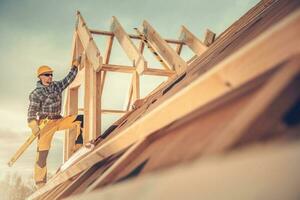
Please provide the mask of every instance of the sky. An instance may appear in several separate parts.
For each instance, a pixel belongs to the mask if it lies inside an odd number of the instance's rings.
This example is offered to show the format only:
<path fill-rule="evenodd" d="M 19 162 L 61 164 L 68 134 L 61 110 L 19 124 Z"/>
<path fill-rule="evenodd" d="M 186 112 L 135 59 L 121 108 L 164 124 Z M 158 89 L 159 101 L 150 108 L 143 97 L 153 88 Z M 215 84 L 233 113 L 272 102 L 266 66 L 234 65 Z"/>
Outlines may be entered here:
<path fill-rule="evenodd" d="M 76 11 L 80 11 L 86 21 L 88 28 L 104 30 L 110 30 L 111 17 L 115 15 L 128 33 L 134 33 L 133 28 L 141 26 L 143 20 L 147 20 L 159 33 L 162 37 L 175 39 L 179 38 L 180 26 L 184 25 L 203 41 L 206 28 L 210 29 L 218 35 L 258 2 L 258 0 L 164 0 L 129 0 L 125 1 L 115 0 L 106 1 L 102 0 L 88 0 L 84 1 L 76 0 L 0 0 L 0 122 L 0 180 L 7 172 L 16 172 L 26 176 L 31 176 L 34 164 L 36 144 L 33 144 L 17 162 L 14 167 L 8 168 L 6 164 L 10 157 L 31 133 L 27 125 L 28 94 L 34 89 L 37 79 L 35 74 L 38 66 L 46 64 L 54 68 L 54 80 L 60 80 L 67 74 L 70 68 L 72 36 L 75 27 Z M 120 91 L 128 91 L 130 76 L 111 73 L 107 78 L 102 101 L 103 107 L 109 109 L 124 109 L 124 99 L 127 93 L 120 95 Z M 49 171 L 53 173 L 62 161 L 62 145 L 63 131 L 55 136 L 48 160 Z M 128 65 L 128 59 L 115 40 L 111 60 L 111 64 L 119 64 Z M 141 93 L 143 97 L 163 80 L 150 77 L 142 77 Z M 107 126 L 120 116 L 103 116 L 103 130 Z M 98 36 L 95 40 L 102 54 L 104 51 L 104 45 L 105 38 Z M 150 66 L 158 65 L 150 53 L 145 52 Z M 191 56 L 189 49 L 184 49 L 183 56 L 186 61 Z"/>

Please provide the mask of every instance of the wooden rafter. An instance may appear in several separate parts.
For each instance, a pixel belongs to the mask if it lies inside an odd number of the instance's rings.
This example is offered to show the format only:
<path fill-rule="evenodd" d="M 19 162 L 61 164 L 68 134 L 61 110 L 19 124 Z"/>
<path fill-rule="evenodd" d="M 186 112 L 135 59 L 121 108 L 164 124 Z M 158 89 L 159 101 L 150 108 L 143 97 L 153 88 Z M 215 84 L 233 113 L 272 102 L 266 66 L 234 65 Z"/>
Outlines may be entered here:
<path fill-rule="evenodd" d="M 216 34 L 209 29 L 206 30 L 206 31 L 204 43 L 206 46 L 209 46 L 214 42 Z"/>
<path fill-rule="evenodd" d="M 86 24 L 86 23 L 80 13 L 81 12 L 77 12 L 78 21 L 77 28 L 77 32 L 78 34 L 85 51 L 88 59 L 92 66 L 95 71 L 100 71 L 102 63 L 102 58 L 100 54 L 100 52 Z"/>
<path fill-rule="evenodd" d="M 197 37 L 184 26 L 182 26 L 181 38 L 182 40 L 195 54 L 199 56 L 205 51 L 206 51 L 207 47 L 207 46 L 202 43 Z"/>
<path fill-rule="evenodd" d="M 139 34 L 141 41 L 144 45 L 144 46 L 146 45 L 150 51 L 154 56 L 157 60 L 157 61 L 161 63 L 163 67 L 167 70 L 171 70 L 170 69 L 168 66 L 161 57 L 156 51 L 153 47 L 151 43 L 150 44 L 144 34 L 140 32 L 137 28 L 134 28 L 137 33 Z"/>
<path fill-rule="evenodd" d="M 143 72 L 147 67 L 147 63 L 144 57 L 140 52 L 133 42 L 132 42 L 130 38 L 125 31 L 121 25 L 118 21 L 116 17 L 113 17 L 112 19 L 111 30 L 114 34 L 116 38 L 127 55 L 129 59 L 133 62 L 133 66 L 135 66 L 138 73 L 140 74 L 144 73 Z"/>
<path fill-rule="evenodd" d="M 147 39 L 150 44 L 151 42 L 151 46 L 155 49 L 157 54 L 159 54 L 164 61 L 169 67 L 169 68 L 174 70 L 179 74 L 186 70 L 187 66 L 186 62 L 176 53 L 176 51 L 169 46 L 166 41 L 161 38 L 161 37 L 147 21 L 143 21 L 143 33 Z"/>
<path fill-rule="evenodd" d="M 182 36 L 182 31 L 183 33 L 182 29 L 181 29 L 179 37 L 179 40 L 183 42 L 182 44 L 177 44 L 176 47 L 176 51 L 178 55 L 180 55 L 183 48 L 184 43 L 185 44 L 182 40 L 181 38 Z"/>

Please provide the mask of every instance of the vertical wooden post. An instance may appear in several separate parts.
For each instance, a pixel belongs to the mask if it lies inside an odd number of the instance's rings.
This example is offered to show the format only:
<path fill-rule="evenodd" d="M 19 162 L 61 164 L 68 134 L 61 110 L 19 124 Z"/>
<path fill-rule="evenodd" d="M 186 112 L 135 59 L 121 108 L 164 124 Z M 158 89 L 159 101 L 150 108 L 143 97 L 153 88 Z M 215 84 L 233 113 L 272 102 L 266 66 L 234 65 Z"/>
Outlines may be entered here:
<path fill-rule="evenodd" d="M 63 148 L 63 158 L 64 162 L 69 159 L 73 152 L 74 145 L 76 138 L 76 130 L 74 127 L 73 129 L 69 129 L 65 131 L 64 145 Z M 67 93 L 66 110 L 65 115 L 76 114 L 78 114 L 78 91 L 79 87 L 74 87 L 76 88 L 69 88 L 67 89 Z M 76 30 L 75 30 L 73 35 L 72 50 L 72 60 L 70 64 L 71 66 L 72 64 L 74 59 L 76 59 L 78 55 L 82 53 L 83 49 L 83 48 Z M 81 64 L 79 70 L 82 68 Z"/>
<path fill-rule="evenodd" d="M 136 100 L 140 99 L 140 77 L 137 71 L 136 70 L 133 74 L 132 84 L 133 90 L 132 102 L 135 102 Z"/>
<path fill-rule="evenodd" d="M 84 55 L 85 70 L 84 93 L 84 129 L 83 140 L 85 144 L 93 139 L 94 139 L 101 134 L 101 71 L 97 72 L 94 70 Z"/>
<path fill-rule="evenodd" d="M 91 84 L 90 91 L 91 95 L 90 104 L 90 117 L 91 115 L 90 124 L 90 131 L 89 138 L 90 140 L 93 139 L 97 138 L 101 133 L 101 86 L 101 71 L 97 72 L 93 70 L 91 70 L 90 80 Z"/>
<path fill-rule="evenodd" d="M 65 139 L 64 152 L 64 156 L 63 154 L 64 161 L 68 160 L 70 156 L 71 156 L 73 152 L 71 151 L 73 150 L 76 138 L 76 128 L 74 128 L 66 130 L 65 135 Z M 78 114 L 78 87 L 67 90 L 69 91 L 68 92 L 67 109 L 67 115 L 74 114 Z"/>
<path fill-rule="evenodd" d="M 90 129 L 89 125 L 90 121 L 90 97 L 91 99 L 90 94 L 90 71 L 92 70 L 90 66 L 89 67 L 88 62 L 86 58 L 86 55 L 83 55 L 82 59 L 83 59 L 85 73 L 84 84 L 84 121 L 83 138 L 83 142 L 86 143 L 89 141 L 89 133 Z"/>

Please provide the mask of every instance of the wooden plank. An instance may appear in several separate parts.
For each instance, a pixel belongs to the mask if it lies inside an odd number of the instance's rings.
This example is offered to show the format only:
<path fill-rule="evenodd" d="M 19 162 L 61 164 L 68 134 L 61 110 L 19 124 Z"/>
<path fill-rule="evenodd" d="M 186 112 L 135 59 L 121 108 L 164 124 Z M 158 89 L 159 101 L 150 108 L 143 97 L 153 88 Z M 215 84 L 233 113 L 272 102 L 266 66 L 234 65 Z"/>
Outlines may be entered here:
<path fill-rule="evenodd" d="M 127 111 L 119 110 L 114 110 L 106 109 L 102 109 L 101 113 L 102 111 L 102 114 L 122 114 L 127 113 Z"/>
<path fill-rule="evenodd" d="M 85 101 L 89 101 L 87 103 L 87 107 L 85 107 L 85 109 L 89 109 L 89 116 L 85 118 L 89 126 L 89 141 L 90 141 L 97 138 L 101 133 L 101 97 L 100 90 L 101 76 L 101 72 L 97 72 L 93 70 L 89 70 L 90 74 L 86 83 L 89 82 L 89 91 L 87 91 L 89 94 L 89 99 L 85 99 Z"/>
<path fill-rule="evenodd" d="M 88 62 L 86 57 L 85 54 L 84 54 L 82 58 L 84 64 L 84 68 L 83 68 L 85 72 L 84 75 L 85 75 L 84 80 L 84 104 L 84 117 L 83 134 L 83 143 L 85 143 L 89 142 L 89 135 L 88 135 L 90 127 L 90 108 L 89 110 L 90 102 L 90 80 L 90 72 L 91 70 L 89 65 L 88 67 Z"/>
<path fill-rule="evenodd" d="M 71 84 L 69 85 L 69 89 L 74 89 L 79 87 L 84 83 L 85 71 L 83 68 L 83 66 L 82 69 L 79 70 L 75 78 Z M 82 66 L 84 65 L 80 65 Z"/>
<path fill-rule="evenodd" d="M 102 64 L 102 58 L 100 54 L 100 52 L 88 28 L 87 27 L 86 23 L 80 13 L 79 11 L 77 14 L 78 19 L 77 32 L 85 51 L 88 59 L 92 66 L 95 71 L 100 71 Z"/>
<path fill-rule="evenodd" d="M 96 34 L 110 36 L 114 36 L 114 33 L 113 32 L 100 30 L 90 29 L 90 31 L 92 34 Z M 179 40 L 169 39 L 164 39 L 167 43 L 176 44 L 180 44 L 184 45 L 184 43 L 183 42 Z M 128 34 L 128 36 L 132 39 L 136 39 L 140 40 L 140 37 L 138 35 L 132 34 Z"/>
<path fill-rule="evenodd" d="M 138 73 L 140 74 L 144 73 L 143 72 L 147 67 L 147 63 L 144 57 L 140 52 L 133 42 L 132 42 L 130 38 L 125 31 L 121 25 L 118 21 L 116 17 L 113 17 L 112 19 L 111 30 L 114 34 L 118 41 L 130 60 L 134 63 L 133 65 L 135 66 Z"/>
<path fill-rule="evenodd" d="M 96 45 L 94 42 L 90 42 L 85 50 L 86 54 L 88 59 L 91 64 L 92 68 L 93 66 L 94 71 L 99 72 L 101 70 L 102 64 L 103 60 L 102 62 L 102 57 L 101 57 Z"/>
<path fill-rule="evenodd" d="M 170 47 L 167 42 L 164 41 L 161 37 L 147 21 L 143 21 L 143 33 L 151 45 L 165 62 L 169 67 L 169 68 L 174 70 L 179 74 L 185 71 L 187 67 L 187 65 L 185 61 L 175 52 L 175 50 Z"/>
<path fill-rule="evenodd" d="M 92 111 L 91 119 L 93 120 L 91 125 L 92 127 L 90 135 L 90 139 L 93 140 L 100 136 L 101 132 L 101 95 L 102 97 L 101 90 L 101 86 L 100 88 L 101 80 L 101 71 L 97 72 L 93 71 L 92 74 L 92 86 L 91 90 L 92 96 L 92 103 L 89 105 L 91 106 L 90 108 Z"/>
<path fill-rule="evenodd" d="M 116 72 L 127 73 L 134 73 L 136 70 L 136 68 L 128 66 L 118 65 L 107 64 L 103 64 L 102 69 L 104 71 Z M 144 72 L 145 75 L 149 75 L 166 76 L 172 76 L 176 74 L 175 72 L 170 70 L 166 70 L 154 68 L 147 68 Z"/>
<path fill-rule="evenodd" d="M 175 73 L 177 72 L 175 72 L 171 70 L 167 70 L 152 68 L 147 68 L 147 70 L 145 70 L 144 75 L 162 76 L 166 76 L 171 77 L 177 74 Z"/>
<path fill-rule="evenodd" d="M 72 45 L 71 59 L 70 66 L 74 63 L 73 62 L 78 56 L 82 54 L 84 49 L 79 38 L 77 31 L 75 30 L 73 34 Z"/>
<path fill-rule="evenodd" d="M 77 31 L 75 31 L 76 33 L 75 47 L 75 51 L 73 52 L 72 61 L 78 58 L 78 56 L 83 54 L 84 50 L 84 48 L 82 44 L 78 34 Z M 83 67 L 80 63 L 79 68 L 80 71 Z"/>
<path fill-rule="evenodd" d="M 128 73 L 132 73 L 136 71 L 136 68 L 135 67 L 127 66 L 117 65 L 107 64 L 103 64 L 102 70 L 105 71 L 115 72 Z"/>
<path fill-rule="evenodd" d="M 216 34 L 210 30 L 208 29 L 207 29 L 205 34 L 205 38 L 204 43 L 206 46 L 209 46 L 214 42 Z"/>
<path fill-rule="evenodd" d="M 82 175 L 82 173 L 76 176 L 71 178 L 64 183 L 62 184 L 54 190 L 50 191 L 47 195 L 42 197 L 41 199 L 47 199 L 56 200 L 61 199 L 60 196 L 60 195 L 65 189 L 66 188 L 67 188 L 74 183 L 74 182 L 79 178 L 77 177 Z"/>
<path fill-rule="evenodd" d="M 165 171 L 159 171 L 154 174 L 122 184 L 117 184 L 108 188 L 105 188 L 66 199 L 67 200 L 85 200 L 108 199 L 112 200 L 125 199 L 137 200 L 142 198 L 145 199 L 170 199 L 174 200 L 191 199 L 204 199 L 208 200 L 223 199 L 238 199 L 251 200 L 255 196 L 256 200 L 275 199 L 297 199 L 299 192 L 298 186 L 300 183 L 299 167 L 300 159 L 300 141 L 294 141 L 277 143 L 273 142 L 262 145 L 253 145 L 239 151 L 232 152 L 223 155 L 215 156 L 210 159 L 205 159 L 201 158 L 193 162 L 181 166 L 177 166 L 171 170 Z"/>
<path fill-rule="evenodd" d="M 131 79 L 129 91 L 128 100 L 126 111 L 129 111 L 130 109 L 131 103 L 132 103 L 133 89 L 133 77 L 132 75 L 132 79 Z"/>
<path fill-rule="evenodd" d="M 74 147 L 77 133 L 77 129 L 75 127 L 72 129 L 66 130 L 65 133 L 65 138 L 64 153 L 63 158 L 64 156 L 64 162 L 69 159 L 73 152 Z M 69 102 L 68 103 L 68 111 L 67 115 L 77 115 L 78 113 L 78 88 L 68 89 Z"/>
<path fill-rule="evenodd" d="M 177 44 L 176 47 L 176 51 L 178 55 L 180 55 L 183 47 L 183 44 Z M 182 28 L 180 31 L 179 40 L 183 42 L 185 44 L 182 40 L 181 36 L 182 36 L 183 33 Z"/>
<path fill-rule="evenodd" d="M 90 168 L 85 171 L 78 176 L 73 182 L 66 187 L 64 187 L 64 190 L 60 192 L 56 198 L 61 199 L 75 194 L 82 193 L 82 188 L 86 188 L 90 183 L 93 179 L 97 179 L 95 178 L 104 172 L 106 169 L 112 165 L 119 156 L 118 154 L 117 156 L 113 157 L 115 158 L 105 160 L 98 163 L 97 163 Z"/>
<path fill-rule="evenodd" d="M 254 100 L 246 107 L 245 107 L 237 117 L 233 118 L 231 122 L 228 127 L 226 127 L 218 137 L 214 139 L 212 143 L 206 150 L 206 152 L 214 152 L 219 151 L 233 145 L 241 136 L 246 130 L 253 129 L 258 129 L 253 124 L 258 117 L 266 113 L 266 109 L 273 103 L 274 103 L 274 99 L 279 97 L 290 83 L 293 78 L 297 75 L 299 76 L 300 68 L 300 53 L 295 57 L 291 58 L 272 78 L 263 88 L 257 95 Z M 294 90 L 292 93 L 283 95 L 283 97 L 288 97 L 289 102 L 285 102 L 284 106 L 289 106 L 300 96 Z M 287 108 L 283 110 L 278 107 L 272 110 L 277 109 L 276 113 L 271 114 L 274 119 L 277 114 L 278 121 L 282 115 Z M 296 97 L 292 98 L 293 95 L 296 95 Z M 260 126 L 266 126 L 265 124 L 263 125 L 260 124 Z M 259 128 L 262 129 L 262 127 Z"/>
<path fill-rule="evenodd" d="M 74 114 L 78 114 L 78 88 L 83 82 L 83 76 L 84 70 L 82 70 L 83 66 L 82 67 L 81 62 L 78 68 L 78 72 L 75 78 L 72 83 L 68 86 L 67 91 L 66 115 Z M 75 140 L 76 132 L 75 128 L 67 130 L 65 130 L 63 157 L 64 163 L 72 154 Z M 72 58 L 71 65 L 72 65 L 74 60 L 80 55 L 82 55 L 84 49 L 82 45 L 76 30 L 75 30 L 73 35 L 72 52 Z"/>
<path fill-rule="evenodd" d="M 139 99 L 140 99 L 140 77 L 138 73 L 137 72 L 133 72 L 133 77 L 132 82 L 133 88 L 132 86 L 133 90 L 132 101 L 134 102 Z"/>
<path fill-rule="evenodd" d="M 168 66 L 163 60 L 159 54 L 158 55 L 156 51 L 153 47 L 151 43 L 149 43 L 147 39 L 144 34 L 140 32 L 139 29 L 135 28 L 136 33 L 137 32 L 141 39 L 141 42 L 145 43 L 143 44 L 147 46 L 150 51 L 154 56 L 157 60 L 157 61 L 161 63 L 161 64 L 165 69 L 170 70 L 170 68 Z"/>
<path fill-rule="evenodd" d="M 32 195 L 32 197 L 36 197 L 40 195 L 64 181 L 69 177 L 78 173 L 93 163 L 92 160 L 98 160 L 103 158 L 137 140 L 147 136 L 151 133 L 184 116 L 195 109 L 203 106 L 214 99 L 224 95 L 229 91 L 251 80 L 256 77 L 273 69 L 276 65 L 285 60 L 290 56 L 300 52 L 300 32 L 298 24 L 300 23 L 300 10 L 298 9 L 288 16 L 243 47 L 238 53 L 235 53 L 216 65 L 212 70 L 196 79 L 190 84 L 163 103 L 156 107 L 156 109 L 146 114 L 132 125 L 107 142 L 98 149 L 96 149 L 85 158 L 78 162 L 76 166 L 72 166 L 63 173 L 60 173 L 56 179 L 51 179 L 45 187 Z M 198 97 L 196 102 L 190 100 L 195 98 L 195 94 L 206 94 L 206 98 L 201 97 L 201 102 Z M 210 91 L 207 95 L 207 88 L 211 87 L 217 90 Z M 176 109 L 176 113 L 173 114 L 174 108 L 185 108 L 183 109 Z M 229 81 L 231 88 L 226 84 Z M 134 132 L 139 134 L 134 137 Z M 130 135 L 131 138 L 127 138 L 126 135 Z"/>
<path fill-rule="evenodd" d="M 41 199 L 46 199 L 57 200 L 57 198 L 55 198 L 59 193 L 63 191 L 65 187 L 66 187 L 73 182 L 71 181 L 73 180 L 68 180 L 65 182 L 57 188 L 54 190 L 50 192 L 45 196 Z"/>
<path fill-rule="evenodd" d="M 137 155 L 141 153 L 141 149 L 142 151 L 148 143 L 146 140 L 142 140 L 137 142 L 131 147 L 107 170 L 98 178 L 86 189 L 85 193 L 88 193 L 96 189 L 112 182 L 115 178 L 119 171 L 126 167 L 129 163 L 133 161 Z"/>
<path fill-rule="evenodd" d="M 116 180 L 120 179 L 128 174 L 132 171 L 141 163 L 149 158 L 151 158 L 141 173 L 147 173 L 184 162 L 189 162 L 199 156 L 204 156 L 208 154 L 227 151 L 228 149 L 241 148 L 241 145 L 237 146 L 235 145 L 242 142 L 244 146 L 263 137 L 265 142 L 267 135 L 276 135 L 275 129 L 282 121 L 282 116 L 300 96 L 298 89 L 300 81 L 293 81 L 296 76 L 299 77 L 300 67 L 298 58 L 294 66 L 280 66 L 280 70 L 259 78 L 254 81 L 243 86 L 225 97 L 219 99 L 202 109 L 199 109 L 183 119 L 178 120 L 167 127 L 147 138 L 153 142 L 145 149 L 128 165 L 120 171 L 115 173 Z M 245 126 L 245 124 L 249 124 L 244 130 L 238 127 Z M 250 117 L 256 112 L 256 117 Z M 245 118 L 245 110 L 248 110 Z M 269 105 L 266 103 L 269 98 Z M 279 89 L 273 90 L 274 87 Z M 227 130 L 232 127 L 231 131 Z M 255 123 L 252 122 L 255 118 Z M 263 99 L 261 97 L 265 94 Z M 260 115 L 265 117 L 258 117 Z"/>
<path fill-rule="evenodd" d="M 176 47 L 176 51 L 178 55 L 180 55 L 183 47 L 183 44 L 177 44 Z M 183 32 L 181 28 L 179 39 L 181 41 L 185 44 L 182 40 L 181 37 L 181 36 Z"/>
<path fill-rule="evenodd" d="M 141 54 L 143 54 L 145 45 L 143 41 L 140 41 L 139 46 L 138 48 Z"/>
<path fill-rule="evenodd" d="M 200 56 L 205 50 L 206 52 L 207 46 L 200 41 L 197 37 L 184 26 L 182 26 L 182 32 L 181 37 L 180 37 L 185 44 L 197 55 Z"/>
<path fill-rule="evenodd" d="M 110 36 L 107 41 L 107 45 L 106 49 L 103 63 L 106 64 L 108 64 L 110 60 L 110 57 L 113 43 L 114 39 L 114 36 Z"/>
<path fill-rule="evenodd" d="M 114 39 L 114 36 L 110 36 L 107 41 L 107 45 L 106 50 L 104 56 L 104 64 L 108 64 L 110 60 L 110 57 L 113 43 Z M 101 96 L 103 93 L 104 86 L 107 72 L 102 70 L 101 73 L 101 78 L 100 91 Z M 103 69 L 103 64 L 102 67 Z"/>
<path fill-rule="evenodd" d="M 176 49 L 177 54 L 180 55 L 182 51 L 183 45 L 181 44 L 177 44 Z"/>
<path fill-rule="evenodd" d="M 230 35 L 235 32 L 239 32 L 243 27 L 248 25 L 252 23 L 255 18 L 260 17 L 261 14 L 265 12 L 264 11 L 269 9 L 269 7 L 273 6 L 276 2 L 273 0 L 264 0 L 259 2 L 258 1 L 257 5 L 252 8 L 245 13 L 240 19 L 235 22 L 222 33 L 217 37 L 219 39 L 223 37 L 228 37 L 226 36 Z"/>
<path fill-rule="evenodd" d="M 101 133 L 101 93 L 100 89 L 101 79 L 101 71 L 97 72 L 93 69 L 89 61 L 85 55 L 82 59 L 84 60 L 84 71 L 85 69 L 84 76 L 85 74 L 84 81 L 84 126 L 83 137 L 84 143 L 87 143 L 92 140 L 98 137 Z"/>

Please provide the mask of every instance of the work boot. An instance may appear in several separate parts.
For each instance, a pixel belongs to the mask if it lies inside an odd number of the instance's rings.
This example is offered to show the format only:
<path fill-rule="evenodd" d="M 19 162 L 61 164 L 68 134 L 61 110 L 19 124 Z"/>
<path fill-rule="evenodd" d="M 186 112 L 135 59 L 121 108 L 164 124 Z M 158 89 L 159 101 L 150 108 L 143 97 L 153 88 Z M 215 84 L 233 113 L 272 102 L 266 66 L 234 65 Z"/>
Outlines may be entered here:
<path fill-rule="evenodd" d="M 37 190 L 38 190 L 43 187 L 46 183 L 42 182 L 40 183 L 36 183 L 36 185 L 35 185 Z"/>

